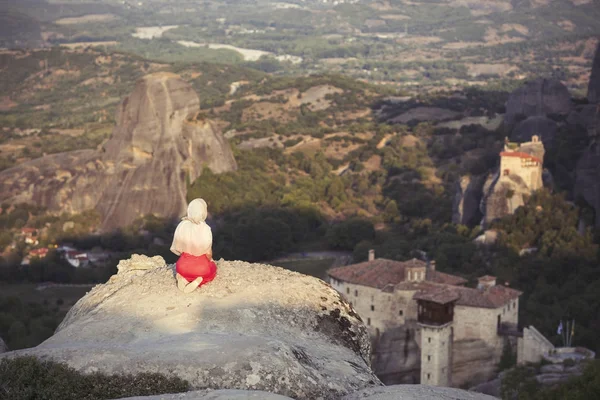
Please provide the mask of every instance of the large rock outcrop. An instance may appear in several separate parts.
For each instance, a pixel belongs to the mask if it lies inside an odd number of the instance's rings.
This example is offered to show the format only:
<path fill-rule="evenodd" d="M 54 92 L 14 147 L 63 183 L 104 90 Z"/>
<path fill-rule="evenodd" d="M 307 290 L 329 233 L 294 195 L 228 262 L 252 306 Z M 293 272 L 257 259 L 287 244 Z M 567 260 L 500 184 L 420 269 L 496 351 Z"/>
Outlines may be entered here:
<path fill-rule="evenodd" d="M 137 83 L 131 95 L 124 99 L 117 113 L 117 124 L 110 138 L 99 151 L 85 150 L 46 156 L 0 172 L 0 201 L 31 202 L 57 212 L 79 212 L 90 209 L 97 209 L 102 217 L 102 229 L 107 230 L 127 225 L 140 216 L 151 213 L 168 217 L 180 217 L 184 211 L 186 204 L 186 184 L 200 175 L 204 165 L 216 173 L 234 170 L 236 166 L 230 147 L 218 129 L 209 121 L 197 119 L 199 108 L 199 98 L 191 86 L 175 74 L 163 72 L 147 75 Z"/>
<path fill-rule="evenodd" d="M 570 111 L 572 106 L 568 90 L 560 81 L 548 79 L 538 79 L 527 83 L 523 86 L 511 93 L 506 105 L 505 123 L 511 130 L 515 123 L 523 119 L 533 116 L 546 116 L 552 114 L 567 115 Z"/>
<path fill-rule="evenodd" d="M 456 192 L 453 204 L 453 211 L 452 222 L 456 224 L 461 224 L 471 226 L 475 225 L 481 221 L 482 215 L 480 209 L 480 204 L 483 193 L 483 186 L 486 180 L 486 175 L 471 175 L 463 176 L 456 184 Z"/>
<path fill-rule="evenodd" d="M 6 353 L 10 356 L 31 355 L 68 363 L 72 367 L 85 373 L 98 371 L 110 374 L 149 372 L 157 372 L 186 379 L 194 389 L 223 389 L 262 390 L 299 399 L 333 399 L 366 387 L 382 385 L 369 367 L 370 341 L 365 326 L 346 301 L 330 286 L 318 279 L 275 267 L 238 261 L 218 261 L 218 274 L 214 281 L 187 295 L 180 292 L 176 286 L 173 267 L 165 265 L 160 256 L 149 260 L 141 255 L 120 264 L 119 272 L 105 284 L 96 286 L 73 306 L 53 336 L 35 348 Z"/>
<path fill-rule="evenodd" d="M 2 338 L 0 338 L 0 353 L 3 353 L 8 351 L 8 348 Z"/>
<path fill-rule="evenodd" d="M 592 67 L 588 89 L 588 101 L 591 103 L 600 103 L 600 41 L 596 50 Z"/>

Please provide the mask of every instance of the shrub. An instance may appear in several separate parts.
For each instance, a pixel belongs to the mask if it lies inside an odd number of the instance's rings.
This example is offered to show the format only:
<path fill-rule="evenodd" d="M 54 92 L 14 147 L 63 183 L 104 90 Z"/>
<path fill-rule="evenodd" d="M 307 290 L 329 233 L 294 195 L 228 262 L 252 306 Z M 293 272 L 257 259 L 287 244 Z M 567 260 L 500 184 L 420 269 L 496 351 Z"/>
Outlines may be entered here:
<path fill-rule="evenodd" d="M 43 361 L 31 356 L 0 360 L 0 399 L 87 400 L 110 399 L 135 396 L 145 396 L 168 393 L 176 393 L 188 391 L 190 387 L 188 382 L 176 377 L 168 377 L 155 373 L 143 373 L 135 375 L 108 375 L 97 373 L 87 375 L 79 372 L 65 364 L 51 361 Z"/>

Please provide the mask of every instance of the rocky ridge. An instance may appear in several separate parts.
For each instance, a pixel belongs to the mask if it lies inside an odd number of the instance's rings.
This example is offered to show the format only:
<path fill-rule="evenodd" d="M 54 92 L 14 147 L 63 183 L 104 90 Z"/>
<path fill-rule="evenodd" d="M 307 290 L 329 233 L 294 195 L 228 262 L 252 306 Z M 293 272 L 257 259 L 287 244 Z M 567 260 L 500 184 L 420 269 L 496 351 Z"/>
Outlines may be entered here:
<path fill-rule="evenodd" d="M 194 389 L 228 389 L 261 390 L 301 399 L 332 399 L 365 387 L 381 384 L 369 367 L 370 347 L 369 336 L 360 318 L 335 290 L 321 280 L 275 267 L 238 261 L 218 261 L 218 275 L 213 282 L 188 295 L 181 293 L 176 286 L 173 266 L 166 265 L 161 257 L 134 256 L 131 260 L 122 260 L 117 273 L 105 285 L 97 285 L 71 309 L 53 336 L 35 348 L 17 351 L 8 354 L 47 357 L 63 362 L 84 373 L 103 372 L 108 374 L 154 372 L 177 376 L 188 381 Z"/>
<path fill-rule="evenodd" d="M 76 213 L 95 208 L 102 216 L 102 230 L 108 230 L 127 225 L 140 216 L 151 213 L 167 217 L 180 217 L 186 208 L 186 184 L 195 180 L 206 166 L 216 173 L 235 170 L 237 166 L 230 148 L 219 129 L 209 121 L 196 118 L 199 111 L 199 98 L 190 85 L 175 74 L 162 72 L 145 76 L 137 83 L 132 93 L 124 99 L 117 113 L 117 124 L 109 140 L 98 150 L 83 150 L 46 156 L 0 172 L 0 201 L 33 203 L 47 208 L 51 211 Z"/>

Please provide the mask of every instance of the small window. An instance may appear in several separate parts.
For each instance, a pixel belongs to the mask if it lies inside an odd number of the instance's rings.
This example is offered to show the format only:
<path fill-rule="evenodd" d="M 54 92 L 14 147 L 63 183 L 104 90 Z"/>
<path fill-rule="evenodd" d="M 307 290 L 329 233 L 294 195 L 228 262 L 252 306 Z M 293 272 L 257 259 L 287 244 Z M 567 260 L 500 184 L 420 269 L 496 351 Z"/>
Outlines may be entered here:
<path fill-rule="evenodd" d="M 347 288 L 346 291 L 348 295 L 350 292 L 350 288 Z"/>
<path fill-rule="evenodd" d="M 431 339 L 430 336 L 428 339 L 428 343 L 431 343 Z"/>
<path fill-rule="evenodd" d="M 358 296 L 358 292 L 359 291 L 355 290 L 355 296 Z"/>
<path fill-rule="evenodd" d="M 442 341 L 442 346 L 446 345 L 445 344 L 445 341 Z"/>
<path fill-rule="evenodd" d="M 431 357 L 429 354 L 427 357 L 428 362 L 429 361 L 431 361 Z"/>
<path fill-rule="evenodd" d="M 403 310 L 399 310 L 399 315 L 402 316 L 403 316 Z"/>
<path fill-rule="evenodd" d="M 367 320 L 367 325 L 371 326 L 369 325 L 371 325 L 371 320 L 369 317 Z"/>
<path fill-rule="evenodd" d="M 374 311 L 375 309 L 374 305 L 371 305 L 371 311 Z"/>
<path fill-rule="evenodd" d="M 427 376 L 428 381 L 431 377 L 431 375 L 429 372 L 427 375 Z"/>
<path fill-rule="evenodd" d="M 503 172 L 504 177 L 505 176 L 508 176 L 510 172 L 510 171 L 509 169 L 505 169 Z"/>

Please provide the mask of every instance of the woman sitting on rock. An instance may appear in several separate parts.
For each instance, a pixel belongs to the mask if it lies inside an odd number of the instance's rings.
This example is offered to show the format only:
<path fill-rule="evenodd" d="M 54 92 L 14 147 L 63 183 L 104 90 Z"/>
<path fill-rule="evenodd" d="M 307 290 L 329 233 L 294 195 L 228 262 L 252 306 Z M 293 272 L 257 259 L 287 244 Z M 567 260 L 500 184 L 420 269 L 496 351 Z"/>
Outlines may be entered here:
<path fill-rule="evenodd" d="M 174 238 L 170 250 L 175 254 L 180 256 L 176 264 L 176 278 L 178 288 L 185 293 L 189 293 L 193 291 L 198 287 L 211 281 L 215 278 L 217 270 L 216 265 L 212 259 L 212 233 L 211 229 L 205 222 L 207 215 L 207 205 L 204 200 L 198 198 L 190 202 L 187 210 L 187 214 L 178 225 L 174 234 Z"/>

